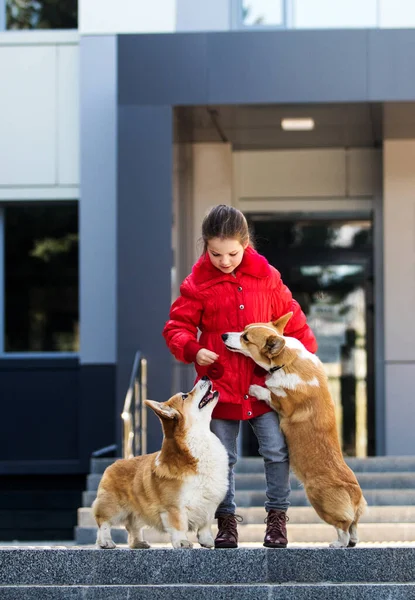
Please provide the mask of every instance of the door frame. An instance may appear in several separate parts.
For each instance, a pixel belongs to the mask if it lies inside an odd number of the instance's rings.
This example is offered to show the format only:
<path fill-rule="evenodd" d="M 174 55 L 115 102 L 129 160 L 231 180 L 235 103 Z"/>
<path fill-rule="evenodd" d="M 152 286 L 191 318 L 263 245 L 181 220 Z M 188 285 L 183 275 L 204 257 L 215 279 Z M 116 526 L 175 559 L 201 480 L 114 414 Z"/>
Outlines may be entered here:
<path fill-rule="evenodd" d="M 277 219 L 285 220 L 308 219 L 322 220 L 371 219 L 373 224 L 373 274 L 374 280 L 373 293 L 376 300 L 376 307 L 374 312 L 373 335 L 373 363 L 374 375 L 373 379 L 375 415 L 375 455 L 380 456 L 385 454 L 385 362 L 384 335 L 384 286 L 383 263 L 383 201 L 381 184 L 379 180 L 377 187 L 378 191 L 372 197 L 350 198 L 271 198 L 254 200 L 250 199 L 235 199 L 236 207 L 246 214 L 272 214 Z"/>

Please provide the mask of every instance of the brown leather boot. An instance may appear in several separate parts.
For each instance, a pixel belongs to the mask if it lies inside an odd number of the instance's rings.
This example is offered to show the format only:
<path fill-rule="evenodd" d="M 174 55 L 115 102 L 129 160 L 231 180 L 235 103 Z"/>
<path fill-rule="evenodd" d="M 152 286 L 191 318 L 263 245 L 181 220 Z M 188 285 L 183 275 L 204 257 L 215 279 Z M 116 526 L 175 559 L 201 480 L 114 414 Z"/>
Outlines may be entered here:
<path fill-rule="evenodd" d="M 237 522 L 242 522 L 242 517 L 229 513 L 218 514 L 218 533 L 215 540 L 215 548 L 238 548 L 238 541 Z"/>
<path fill-rule="evenodd" d="M 267 525 L 267 527 L 263 545 L 270 548 L 286 548 L 288 542 L 287 538 L 286 523 L 288 519 L 286 512 L 281 510 L 271 509 L 268 513 L 265 521 Z"/>

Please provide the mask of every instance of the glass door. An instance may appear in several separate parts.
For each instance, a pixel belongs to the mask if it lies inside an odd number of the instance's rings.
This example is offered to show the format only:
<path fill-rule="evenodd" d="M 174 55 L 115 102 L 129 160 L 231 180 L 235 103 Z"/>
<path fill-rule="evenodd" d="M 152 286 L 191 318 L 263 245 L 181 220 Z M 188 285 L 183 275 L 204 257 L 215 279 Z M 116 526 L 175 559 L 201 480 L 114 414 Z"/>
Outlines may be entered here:
<path fill-rule="evenodd" d="M 325 365 L 331 392 L 335 405 L 339 433 L 344 454 L 351 456 L 365 456 L 375 453 L 374 427 L 373 368 L 373 322 L 372 225 L 370 220 L 357 221 L 349 220 L 278 220 L 272 215 L 251 215 L 249 219 L 257 249 L 280 271 L 284 282 L 290 289 L 305 313 L 318 341 L 318 355 Z M 242 450 L 246 454 L 256 454 L 256 442 L 244 424 Z"/>

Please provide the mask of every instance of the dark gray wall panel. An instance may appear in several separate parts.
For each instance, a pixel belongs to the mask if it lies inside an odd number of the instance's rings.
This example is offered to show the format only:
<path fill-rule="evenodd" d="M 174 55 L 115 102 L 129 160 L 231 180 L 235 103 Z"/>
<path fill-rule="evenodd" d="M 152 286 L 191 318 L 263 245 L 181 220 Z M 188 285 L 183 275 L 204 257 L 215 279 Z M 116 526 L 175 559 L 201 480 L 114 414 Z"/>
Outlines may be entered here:
<path fill-rule="evenodd" d="M 122 422 L 119 414 L 115 419 L 115 393 L 116 369 L 115 365 L 96 364 L 92 365 L 81 365 L 80 372 L 80 400 L 79 423 L 79 439 L 80 447 L 79 452 L 82 462 L 83 472 L 89 472 L 89 465 L 91 453 L 96 450 L 115 443 L 122 430 Z M 121 446 L 118 451 L 118 456 L 121 456 Z"/>
<path fill-rule="evenodd" d="M 118 37 L 118 64 L 119 82 L 118 99 L 120 104 L 163 105 L 198 104 L 206 102 L 207 94 L 206 55 L 206 34 L 166 34 L 164 35 L 122 35 Z"/>
<path fill-rule="evenodd" d="M 118 311 L 117 410 L 120 414 L 128 384 L 135 351 L 140 349 L 148 360 L 148 394 L 153 400 L 166 401 L 170 395 L 172 359 L 162 336 L 162 329 L 168 317 L 171 302 L 172 234 L 172 158 L 173 144 L 172 107 L 146 107 L 120 106 L 118 121 L 118 279 Z M 160 447 L 161 431 L 158 420 L 150 419 L 149 452 Z"/>
<path fill-rule="evenodd" d="M 91 452 L 115 441 L 114 421 L 115 365 L 79 366 L 78 358 L 20 359 L 7 358 L 2 360 L 0 367 L 1 392 L 3 411 L 0 421 L 0 474 L 65 473 L 88 473 Z M 121 432 L 121 419 L 117 419 L 116 429 Z"/>
<path fill-rule="evenodd" d="M 229 34 L 211 34 L 208 38 L 209 103 L 291 102 L 295 103 L 310 102 L 355 101 L 366 99 L 366 33 L 362 31 L 284 31 L 282 32 L 240 32 Z"/>
<path fill-rule="evenodd" d="M 79 468 L 79 438 L 78 425 L 79 403 L 79 367 L 77 359 L 22 359 L 2 359 L 0 370 L 2 407 L 2 417 L 0 421 L 0 473 L 62 472 L 76 472 Z"/>
<path fill-rule="evenodd" d="M 386 101 L 390 100 L 401 101 L 415 100 L 415 30 L 401 30 L 374 30 L 369 32 L 368 63 L 369 87 L 369 100 L 377 100 Z"/>

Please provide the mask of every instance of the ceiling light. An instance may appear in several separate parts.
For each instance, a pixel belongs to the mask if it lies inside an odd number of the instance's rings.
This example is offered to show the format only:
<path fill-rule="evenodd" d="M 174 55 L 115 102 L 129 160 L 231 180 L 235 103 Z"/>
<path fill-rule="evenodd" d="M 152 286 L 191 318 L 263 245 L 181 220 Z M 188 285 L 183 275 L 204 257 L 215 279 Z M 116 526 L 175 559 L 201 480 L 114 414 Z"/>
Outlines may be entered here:
<path fill-rule="evenodd" d="M 283 130 L 290 131 L 308 131 L 314 129 L 315 123 L 312 118 L 285 118 L 281 120 L 281 126 Z"/>

